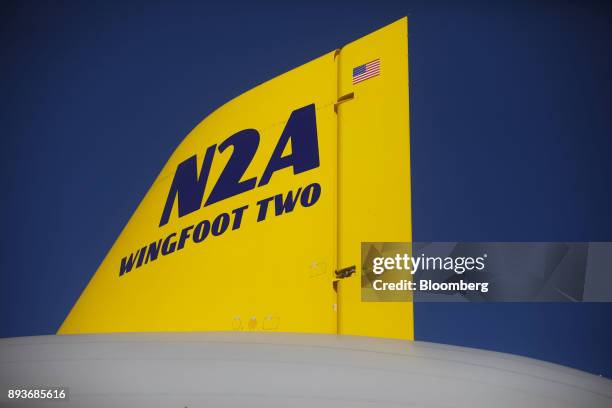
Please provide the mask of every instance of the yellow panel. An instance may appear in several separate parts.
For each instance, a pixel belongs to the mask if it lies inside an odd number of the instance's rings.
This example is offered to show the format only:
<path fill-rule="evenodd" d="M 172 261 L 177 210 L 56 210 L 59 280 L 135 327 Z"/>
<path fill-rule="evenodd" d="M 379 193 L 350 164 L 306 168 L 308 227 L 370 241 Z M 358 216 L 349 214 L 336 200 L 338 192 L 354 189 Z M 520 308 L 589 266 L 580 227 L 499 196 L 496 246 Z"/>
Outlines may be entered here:
<path fill-rule="evenodd" d="M 210 115 L 191 132 L 176 150 L 154 183 L 61 327 L 59 333 L 230 330 L 269 330 L 336 333 L 335 292 L 332 284 L 335 265 L 335 208 L 336 116 L 334 109 L 336 94 L 336 66 L 332 52 L 261 85 L 231 101 Z M 168 223 L 159 227 L 162 212 L 179 164 L 196 154 L 199 174 L 208 147 L 222 142 L 234 133 L 247 129 L 256 129 L 260 135 L 260 142 L 253 160 L 240 180 L 244 181 L 256 177 L 259 184 L 292 111 L 315 103 L 320 166 L 300 173 L 290 166 L 273 173 L 268 184 L 230 197 L 180 217 L 175 201 Z M 227 213 L 246 205 L 250 206 L 244 211 L 240 227 L 232 231 L 233 224 L 220 236 L 209 235 L 197 244 L 190 236 L 182 249 L 158 258 L 119 276 L 122 259 L 141 248 L 204 220 L 212 221 L 221 213 Z M 259 200 L 303 188 L 316 182 L 322 187 L 318 202 L 306 208 L 299 201 L 293 211 L 275 216 L 275 201 L 270 202 L 265 220 L 258 222 Z M 206 202 L 234 151 L 229 147 L 222 152 L 216 148 L 202 203 Z M 290 146 L 281 150 L 284 158 L 293 151 Z"/>
<path fill-rule="evenodd" d="M 407 19 L 404 18 L 342 48 L 339 54 L 339 97 L 352 93 L 354 97 L 338 105 L 339 146 L 339 204 L 338 208 L 339 238 L 339 266 L 343 268 L 352 265 L 358 266 L 355 275 L 339 282 L 339 333 L 409 339 L 413 338 L 412 302 L 361 302 L 360 283 L 360 242 L 411 242 L 411 218 L 408 77 Z M 375 60 L 380 61 L 380 74 L 353 85 L 353 68 Z"/>
<path fill-rule="evenodd" d="M 405 18 L 341 49 L 319 58 L 248 91 L 212 113 L 189 134 L 169 159 L 59 330 L 59 334 L 119 332 L 241 330 L 355 334 L 412 339 L 412 303 L 360 303 L 359 275 L 337 281 L 334 272 L 340 267 L 359 265 L 361 241 L 411 241 L 408 127 L 407 41 Z M 382 74 L 352 86 L 352 68 L 380 57 Z M 276 212 L 287 198 L 297 198 L 292 212 Z M 266 216 L 262 216 L 263 203 L 268 203 Z M 341 97 L 354 91 L 354 99 Z M 274 172 L 265 170 L 275 164 Z"/>

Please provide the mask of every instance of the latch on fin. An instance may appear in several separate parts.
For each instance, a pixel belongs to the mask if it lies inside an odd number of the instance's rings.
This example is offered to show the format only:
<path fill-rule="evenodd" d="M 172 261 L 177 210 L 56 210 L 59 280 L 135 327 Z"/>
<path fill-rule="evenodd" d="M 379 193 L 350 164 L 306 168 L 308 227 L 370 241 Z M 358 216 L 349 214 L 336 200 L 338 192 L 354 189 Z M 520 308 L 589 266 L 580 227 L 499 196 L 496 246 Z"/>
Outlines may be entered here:
<path fill-rule="evenodd" d="M 335 271 L 335 274 L 338 279 L 341 279 L 349 277 L 356 272 L 356 267 L 357 266 L 354 265 Z"/>
<path fill-rule="evenodd" d="M 338 106 L 342 103 L 352 100 L 355 97 L 354 92 L 351 92 L 347 94 L 339 97 L 337 101 L 334 105 L 334 111 L 337 113 Z"/>

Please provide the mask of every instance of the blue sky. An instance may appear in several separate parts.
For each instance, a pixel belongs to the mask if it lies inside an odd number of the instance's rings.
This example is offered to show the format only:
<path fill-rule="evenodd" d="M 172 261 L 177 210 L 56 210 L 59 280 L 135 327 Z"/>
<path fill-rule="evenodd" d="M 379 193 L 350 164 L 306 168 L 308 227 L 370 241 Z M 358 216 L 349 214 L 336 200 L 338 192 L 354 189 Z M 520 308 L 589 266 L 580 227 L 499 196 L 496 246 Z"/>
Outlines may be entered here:
<path fill-rule="evenodd" d="M 0 65 L 2 141 L 3 228 L 0 279 L 0 337 L 54 333 L 176 145 L 194 126 L 219 105 L 262 82 L 408 14 L 409 18 L 409 43 L 414 241 L 612 241 L 612 118 L 611 10 L 602 2 L 514 2 L 510 3 L 444 2 L 225 2 L 214 6 L 203 2 L 17 2 L 3 2 L 0 17 Z M 420 304 L 416 306 L 416 335 L 418 339 L 499 350 L 540 358 L 612 377 L 611 304 Z"/>

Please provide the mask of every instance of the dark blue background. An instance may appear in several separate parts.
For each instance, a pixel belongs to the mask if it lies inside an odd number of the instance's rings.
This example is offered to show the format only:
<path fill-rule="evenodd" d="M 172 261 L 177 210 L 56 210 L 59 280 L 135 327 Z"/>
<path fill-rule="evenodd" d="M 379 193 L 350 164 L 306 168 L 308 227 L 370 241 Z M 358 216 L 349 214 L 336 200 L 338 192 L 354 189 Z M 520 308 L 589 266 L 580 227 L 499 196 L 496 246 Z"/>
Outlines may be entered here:
<path fill-rule="evenodd" d="M 2 210 L 0 337 L 54 333 L 176 145 L 208 112 L 247 89 L 408 14 L 409 18 L 414 239 L 418 241 L 612 241 L 612 154 L 611 11 L 601 3 L 535 2 L 490 5 L 486 3 L 342 2 L 235 4 L 124 2 L 92 4 L 73 2 L 17 2 L 1 4 L 0 57 L 2 145 Z M 416 335 L 418 339 L 500 350 L 549 360 L 612 377 L 612 304 L 416 304 Z"/>

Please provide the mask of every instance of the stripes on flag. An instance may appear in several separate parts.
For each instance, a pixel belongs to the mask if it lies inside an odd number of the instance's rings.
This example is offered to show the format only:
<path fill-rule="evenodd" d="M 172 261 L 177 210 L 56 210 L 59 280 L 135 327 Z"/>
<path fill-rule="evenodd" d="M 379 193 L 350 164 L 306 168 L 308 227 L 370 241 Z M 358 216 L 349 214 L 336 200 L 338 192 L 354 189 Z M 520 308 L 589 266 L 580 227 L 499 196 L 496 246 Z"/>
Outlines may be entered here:
<path fill-rule="evenodd" d="M 352 81 L 353 85 L 380 74 L 380 58 L 354 68 L 353 69 Z"/>

